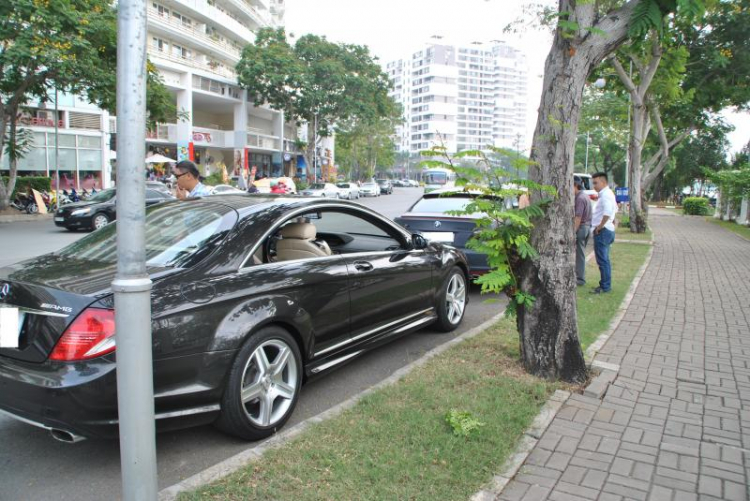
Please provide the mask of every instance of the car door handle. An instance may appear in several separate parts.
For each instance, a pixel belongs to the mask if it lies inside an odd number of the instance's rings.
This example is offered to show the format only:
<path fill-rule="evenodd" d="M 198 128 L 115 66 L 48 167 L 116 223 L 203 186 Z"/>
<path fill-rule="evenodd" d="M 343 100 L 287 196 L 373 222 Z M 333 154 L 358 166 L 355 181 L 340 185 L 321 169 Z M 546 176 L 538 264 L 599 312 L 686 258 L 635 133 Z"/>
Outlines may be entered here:
<path fill-rule="evenodd" d="M 359 271 L 369 271 L 373 269 L 373 265 L 371 263 L 364 261 L 357 261 L 355 262 L 354 263 L 354 267 Z"/>

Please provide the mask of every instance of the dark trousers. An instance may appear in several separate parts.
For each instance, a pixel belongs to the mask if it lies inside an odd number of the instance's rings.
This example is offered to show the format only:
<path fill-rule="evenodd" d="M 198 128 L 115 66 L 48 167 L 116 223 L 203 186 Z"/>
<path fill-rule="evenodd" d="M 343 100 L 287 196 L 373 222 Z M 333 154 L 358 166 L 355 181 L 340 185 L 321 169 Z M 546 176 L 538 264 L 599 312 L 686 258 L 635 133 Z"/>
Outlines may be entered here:
<path fill-rule="evenodd" d="M 600 272 L 601 277 L 600 282 L 600 286 L 603 291 L 611 291 L 611 264 L 609 254 L 609 249 L 615 238 L 615 232 L 604 228 L 594 236 L 594 243 L 595 255 Z"/>
<path fill-rule="evenodd" d="M 581 224 L 576 233 L 576 276 L 578 285 L 584 285 L 586 281 L 585 278 L 586 252 L 586 248 L 588 243 L 590 232 L 590 225 L 585 225 Z"/>

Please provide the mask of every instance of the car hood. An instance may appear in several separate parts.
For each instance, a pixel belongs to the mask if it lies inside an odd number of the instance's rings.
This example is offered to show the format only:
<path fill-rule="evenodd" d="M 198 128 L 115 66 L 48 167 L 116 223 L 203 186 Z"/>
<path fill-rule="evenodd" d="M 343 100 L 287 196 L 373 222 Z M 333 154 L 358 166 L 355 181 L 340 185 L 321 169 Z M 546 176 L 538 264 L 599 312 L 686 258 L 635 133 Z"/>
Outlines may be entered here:
<path fill-rule="evenodd" d="M 115 277 L 117 270 L 117 264 L 108 262 L 87 260 L 64 257 L 53 253 L 40 256 L 8 266 L 0 268 L 0 281 L 19 283 L 59 290 L 68 293 L 85 296 L 99 297 L 111 294 L 110 286 Z M 182 270 L 178 268 L 148 267 L 147 272 L 153 281 Z"/>

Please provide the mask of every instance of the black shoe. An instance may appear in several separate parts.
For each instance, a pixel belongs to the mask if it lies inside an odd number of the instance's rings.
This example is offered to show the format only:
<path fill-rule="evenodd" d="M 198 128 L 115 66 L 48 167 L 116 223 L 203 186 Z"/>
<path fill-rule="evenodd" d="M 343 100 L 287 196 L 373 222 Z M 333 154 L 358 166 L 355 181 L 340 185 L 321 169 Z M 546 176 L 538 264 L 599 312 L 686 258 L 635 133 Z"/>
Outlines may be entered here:
<path fill-rule="evenodd" d="M 591 294 L 603 294 L 611 292 L 611 290 L 604 290 L 600 287 L 597 287 L 591 291 Z"/>
<path fill-rule="evenodd" d="M 585 286 L 586 284 L 586 282 L 577 282 L 577 286 L 580 287 Z"/>

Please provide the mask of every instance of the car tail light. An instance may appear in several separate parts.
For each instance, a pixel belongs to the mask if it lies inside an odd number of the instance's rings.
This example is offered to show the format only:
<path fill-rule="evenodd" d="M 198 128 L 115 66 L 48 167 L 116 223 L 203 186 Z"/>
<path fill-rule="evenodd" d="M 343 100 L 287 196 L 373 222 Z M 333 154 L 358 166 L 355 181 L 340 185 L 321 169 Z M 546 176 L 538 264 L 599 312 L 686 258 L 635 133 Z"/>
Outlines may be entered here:
<path fill-rule="evenodd" d="M 56 361 L 77 361 L 86 360 L 102 356 L 115 351 L 115 317 L 113 309 L 87 308 L 81 313 L 65 331 L 57 343 L 49 358 Z"/>
<path fill-rule="evenodd" d="M 598 193 L 590 193 L 589 196 L 589 198 L 593 201 L 598 201 Z"/>

